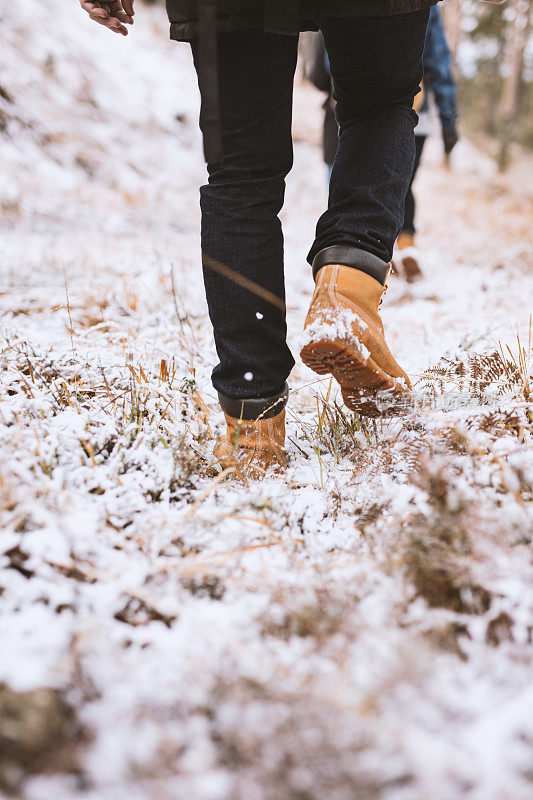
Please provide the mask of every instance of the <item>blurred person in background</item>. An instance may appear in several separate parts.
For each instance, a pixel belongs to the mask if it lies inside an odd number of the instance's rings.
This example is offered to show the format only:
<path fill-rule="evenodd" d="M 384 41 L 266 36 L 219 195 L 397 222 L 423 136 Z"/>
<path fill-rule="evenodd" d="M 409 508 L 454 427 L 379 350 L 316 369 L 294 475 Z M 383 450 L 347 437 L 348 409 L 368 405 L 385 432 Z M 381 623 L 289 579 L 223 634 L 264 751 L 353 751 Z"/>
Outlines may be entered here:
<path fill-rule="evenodd" d="M 422 277 L 419 254 L 415 244 L 415 211 L 416 207 L 413 186 L 426 140 L 431 131 L 431 119 L 430 98 L 434 99 L 439 115 L 445 154 L 448 158 L 458 140 L 456 88 L 452 70 L 451 58 L 439 9 L 436 5 L 431 9 L 423 56 L 424 76 L 421 93 L 415 98 L 414 108 L 420 119 L 415 129 L 415 160 L 412 178 L 407 192 L 403 225 L 395 246 L 393 263 L 395 268 L 410 283 Z M 318 89 L 328 93 L 324 106 L 323 153 L 330 178 L 338 143 L 338 127 L 335 115 L 335 102 L 332 96 L 332 84 L 328 58 L 322 34 L 317 34 L 311 67 L 308 77 Z"/>
<path fill-rule="evenodd" d="M 422 271 L 420 267 L 420 256 L 415 245 L 415 213 L 416 207 L 413 186 L 426 140 L 431 131 L 431 119 L 430 98 L 434 99 L 439 116 L 445 156 L 448 159 L 458 140 L 457 123 L 457 97 L 456 86 L 452 70 L 451 56 L 438 6 L 431 9 L 423 57 L 424 75 L 421 94 L 415 99 L 415 108 L 420 119 L 415 129 L 415 161 L 412 179 L 407 193 L 403 226 L 396 243 L 394 258 L 394 267 L 410 283 L 422 277 Z"/>
<path fill-rule="evenodd" d="M 308 255 L 316 285 L 306 320 L 300 355 L 305 364 L 320 375 L 330 374 L 339 382 L 346 407 L 369 416 L 380 414 L 379 392 L 385 389 L 396 395 L 409 391 L 411 382 L 388 348 L 379 309 L 385 291 L 394 244 L 403 226 L 406 194 L 413 175 L 417 116 L 412 107 L 423 77 L 422 60 L 430 9 L 438 0 L 167 0 L 172 39 L 190 42 L 202 95 L 200 120 L 209 175 L 208 184 L 201 188 L 203 275 L 219 362 L 211 375 L 226 421 L 226 434 L 214 451 L 219 464 L 240 477 L 285 469 L 285 407 L 288 396 L 287 379 L 295 363 L 286 340 L 286 319 L 283 236 L 279 214 L 284 202 L 285 179 L 293 164 L 292 107 L 299 30 L 321 30 L 329 56 L 340 136 L 330 182 L 328 207 L 317 223 L 315 240 Z M 124 36 L 133 21 L 133 0 L 79 1 L 93 20 Z"/>
<path fill-rule="evenodd" d="M 328 185 L 330 180 L 338 144 L 339 132 L 335 114 L 335 102 L 333 98 L 333 87 L 329 63 L 329 58 L 325 46 L 323 35 L 319 32 L 315 38 L 311 64 L 307 77 L 319 91 L 327 93 L 327 97 L 324 103 L 324 116 L 322 141 L 324 161 L 327 167 Z"/>

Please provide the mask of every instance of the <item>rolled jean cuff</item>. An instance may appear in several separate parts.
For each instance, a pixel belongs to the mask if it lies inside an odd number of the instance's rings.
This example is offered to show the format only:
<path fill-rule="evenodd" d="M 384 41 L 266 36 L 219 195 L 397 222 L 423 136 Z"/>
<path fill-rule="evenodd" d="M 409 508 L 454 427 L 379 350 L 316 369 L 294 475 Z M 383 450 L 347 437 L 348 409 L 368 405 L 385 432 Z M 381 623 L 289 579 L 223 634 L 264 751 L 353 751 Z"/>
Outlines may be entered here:
<path fill-rule="evenodd" d="M 287 403 L 289 394 L 289 388 L 287 383 L 285 383 L 283 390 L 276 394 L 268 397 L 253 399 L 236 399 L 228 396 L 219 391 L 218 394 L 220 406 L 225 414 L 235 419 L 253 420 L 262 419 L 268 419 L 278 415 L 285 407 Z"/>
<path fill-rule="evenodd" d="M 314 278 L 323 266 L 338 265 L 351 267 L 363 272 L 384 285 L 389 271 L 389 264 L 373 254 L 359 248 L 348 245 L 337 245 L 324 248 L 315 255 L 312 264 Z"/>

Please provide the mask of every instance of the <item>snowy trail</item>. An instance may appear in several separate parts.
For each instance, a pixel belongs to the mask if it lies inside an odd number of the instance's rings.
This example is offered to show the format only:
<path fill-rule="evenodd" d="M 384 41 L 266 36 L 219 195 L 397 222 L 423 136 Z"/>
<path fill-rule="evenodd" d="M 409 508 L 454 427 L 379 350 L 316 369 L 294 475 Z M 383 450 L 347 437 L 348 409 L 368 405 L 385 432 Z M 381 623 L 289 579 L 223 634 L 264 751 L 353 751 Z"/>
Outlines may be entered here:
<path fill-rule="evenodd" d="M 84 22 L 74 3 L 49 0 L 48 22 L 40 20 L 38 0 L 20 6 L 0 3 L 0 24 L 8 33 L 0 51 L 0 315 L 0 742 L 10 743 L 0 767 L 0 792 L 16 791 L 29 800 L 124 800 L 281 800 L 428 800 L 526 800 L 532 793 L 533 698 L 531 688 L 533 612 L 531 347 L 527 342 L 533 292 L 531 158 L 522 154 L 509 175 L 498 176 L 489 158 L 468 142 L 460 143 L 450 171 L 442 168 L 438 141 L 432 141 L 417 187 L 426 279 L 415 286 L 391 280 L 383 316 L 395 352 L 433 404 L 461 393 L 463 407 L 445 412 L 428 409 L 375 425 L 343 415 L 333 388 L 298 363 L 291 378 L 288 477 L 241 485 L 217 481 L 210 454 L 222 421 L 209 380 L 215 357 L 199 272 L 198 187 L 205 177 L 196 122 L 198 101 L 188 49 L 167 43 L 163 11 L 141 6 L 133 35 L 121 42 Z M 295 158 L 284 213 L 290 343 L 295 354 L 313 283 L 304 257 L 327 197 L 319 147 L 321 95 L 298 82 L 295 101 Z M 8 725 L 7 703 L 43 722 L 32 742 Z M 48 707 L 31 692 L 57 689 Z"/>

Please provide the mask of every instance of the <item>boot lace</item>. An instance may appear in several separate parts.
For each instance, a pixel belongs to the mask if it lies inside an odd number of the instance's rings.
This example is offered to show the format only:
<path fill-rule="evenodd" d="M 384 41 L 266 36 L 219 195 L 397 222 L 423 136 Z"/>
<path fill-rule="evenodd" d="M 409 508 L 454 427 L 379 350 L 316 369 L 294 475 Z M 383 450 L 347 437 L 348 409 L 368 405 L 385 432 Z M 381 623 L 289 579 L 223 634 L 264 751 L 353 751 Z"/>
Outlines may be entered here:
<path fill-rule="evenodd" d="M 392 268 L 392 262 L 389 263 L 389 267 L 385 280 L 384 287 L 378 306 L 378 311 L 381 306 L 383 302 L 383 300 L 388 289 L 389 284 L 388 282 L 391 274 Z"/>

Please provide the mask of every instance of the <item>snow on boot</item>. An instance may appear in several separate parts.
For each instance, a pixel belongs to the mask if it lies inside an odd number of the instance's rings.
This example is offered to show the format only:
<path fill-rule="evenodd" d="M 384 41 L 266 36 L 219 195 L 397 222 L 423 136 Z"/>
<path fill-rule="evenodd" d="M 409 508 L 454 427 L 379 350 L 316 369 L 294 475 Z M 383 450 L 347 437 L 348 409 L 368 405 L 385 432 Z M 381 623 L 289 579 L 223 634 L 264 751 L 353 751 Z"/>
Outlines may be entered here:
<path fill-rule="evenodd" d="M 398 238 L 396 246 L 397 254 L 394 260 L 400 274 L 403 274 L 408 283 L 412 283 L 422 278 L 423 274 L 419 263 L 420 257 L 419 252 L 416 247 L 413 235 L 402 231 Z"/>
<path fill-rule="evenodd" d="M 236 400 L 219 393 L 220 404 L 225 415 L 226 425 L 226 434 L 214 449 L 214 454 L 223 469 L 232 469 L 235 477 L 239 479 L 264 477 L 269 471 L 280 473 L 286 468 L 286 456 L 284 448 L 285 434 L 285 407 L 288 395 L 288 386 L 284 392 L 273 397 L 256 400 Z M 251 419 L 245 418 L 249 416 L 256 417 Z"/>
<path fill-rule="evenodd" d="M 340 384 L 344 401 L 349 408 L 367 416 L 379 416 L 387 412 L 392 413 L 400 395 L 410 389 L 411 384 L 408 377 L 394 359 L 385 341 L 383 326 L 378 310 L 386 287 L 377 280 L 359 269 L 338 265 L 328 265 L 320 268 L 317 274 L 315 291 L 305 324 L 301 357 L 305 364 L 319 374 L 330 373 Z M 387 392 L 386 400 L 379 396 L 379 392 Z"/>

